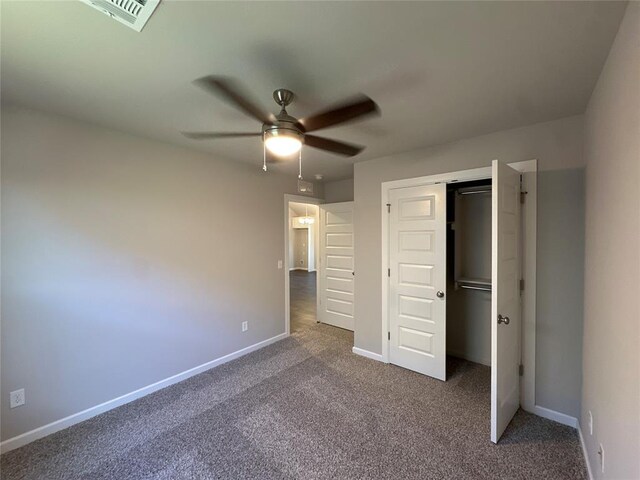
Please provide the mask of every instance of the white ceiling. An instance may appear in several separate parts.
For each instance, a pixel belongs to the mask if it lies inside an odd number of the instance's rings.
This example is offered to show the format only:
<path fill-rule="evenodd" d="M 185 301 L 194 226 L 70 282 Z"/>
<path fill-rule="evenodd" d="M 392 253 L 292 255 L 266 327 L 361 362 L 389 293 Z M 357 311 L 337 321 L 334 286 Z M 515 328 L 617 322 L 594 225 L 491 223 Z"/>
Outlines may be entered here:
<path fill-rule="evenodd" d="M 3 101 L 18 103 L 162 141 L 193 148 L 238 161 L 252 162 L 260 169 L 262 150 L 259 138 L 194 142 L 179 135 L 180 130 L 260 131 L 258 123 L 190 84 L 192 80 L 210 73 L 239 78 L 265 107 L 277 111 L 270 94 L 278 87 L 290 88 L 299 99 L 288 111 L 302 117 L 360 91 L 369 95 L 381 105 L 382 117 L 317 133 L 369 147 L 352 160 L 305 148 L 304 170 L 308 179 L 320 172 L 328 180 L 351 177 L 353 162 L 583 112 L 617 30 L 625 5 L 617 2 L 265 2 L 162 2 L 140 34 L 78 1 L 1 2 L 1 90 Z M 291 162 L 275 167 L 295 175 L 297 167 Z"/>

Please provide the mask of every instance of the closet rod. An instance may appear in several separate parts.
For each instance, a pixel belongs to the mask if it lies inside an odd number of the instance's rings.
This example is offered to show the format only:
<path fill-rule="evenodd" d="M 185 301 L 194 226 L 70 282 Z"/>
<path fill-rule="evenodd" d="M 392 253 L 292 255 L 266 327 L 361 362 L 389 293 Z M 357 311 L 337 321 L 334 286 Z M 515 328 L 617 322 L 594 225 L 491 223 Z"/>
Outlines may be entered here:
<path fill-rule="evenodd" d="M 470 195 L 474 194 L 491 193 L 492 190 L 491 187 L 481 188 L 474 188 L 472 187 L 468 189 L 460 189 L 456 192 L 460 195 Z"/>
<path fill-rule="evenodd" d="M 477 286 L 465 285 L 461 284 L 460 283 L 459 288 L 475 290 L 478 290 L 491 292 L 492 291 L 492 287 Z"/>

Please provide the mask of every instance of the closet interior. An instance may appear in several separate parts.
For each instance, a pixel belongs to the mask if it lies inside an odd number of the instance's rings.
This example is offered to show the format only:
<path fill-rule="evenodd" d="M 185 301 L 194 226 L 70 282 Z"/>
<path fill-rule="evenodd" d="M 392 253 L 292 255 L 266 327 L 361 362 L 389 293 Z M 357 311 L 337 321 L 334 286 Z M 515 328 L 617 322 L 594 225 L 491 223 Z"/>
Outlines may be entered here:
<path fill-rule="evenodd" d="M 476 363 L 491 366 L 491 272 L 492 210 L 491 179 L 478 181 L 454 183 L 448 185 L 447 190 L 447 333 L 447 355 L 465 359 Z"/>

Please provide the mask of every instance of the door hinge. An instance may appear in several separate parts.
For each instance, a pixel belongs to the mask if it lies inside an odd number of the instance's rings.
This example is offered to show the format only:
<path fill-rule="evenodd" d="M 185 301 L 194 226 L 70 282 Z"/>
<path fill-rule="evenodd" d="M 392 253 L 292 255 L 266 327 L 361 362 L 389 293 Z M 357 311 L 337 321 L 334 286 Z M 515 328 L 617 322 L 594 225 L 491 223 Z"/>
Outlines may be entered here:
<path fill-rule="evenodd" d="M 390 268 L 388 268 L 388 277 L 390 277 Z"/>
<path fill-rule="evenodd" d="M 525 203 L 526 194 L 529 193 L 525 191 L 521 191 L 520 194 L 520 203 L 523 204 Z"/>
<path fill-rule="evenodd" d="M 524 367 L 521 363 L 519 366 L 519 376 L 523 376 L 524 372 Z"/>
<path fill-rule="evenodd" d="M 390 332 L 388 332 L 388 340 L 390 340 Z"/>
<path fill-rule="evenodd" d="M 520 291 L 524 291 L 525 287 L 525 281 L 524 279 L 520 279 L 519 285 Z"/>
<path fill-rule="evenodd" d="M 388 213 L 390 213 L 390 209 L 391 205 L 392 204 L 388 203 L 386 204 Z"/>

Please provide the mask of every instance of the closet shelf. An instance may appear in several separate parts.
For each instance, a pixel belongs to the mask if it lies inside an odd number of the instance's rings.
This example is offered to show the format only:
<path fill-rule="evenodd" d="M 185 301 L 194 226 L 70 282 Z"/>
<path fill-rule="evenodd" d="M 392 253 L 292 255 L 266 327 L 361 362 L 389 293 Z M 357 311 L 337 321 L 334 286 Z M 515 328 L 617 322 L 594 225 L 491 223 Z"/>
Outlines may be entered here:
<path fill-rule="evenodd" d="M 489 291 L 489 293 L 492 289 L 491 280 L 483 278 L 468 278 L 460 277 L 455 282 L 456 288 L 460 288 L 476 290 Z"/>

